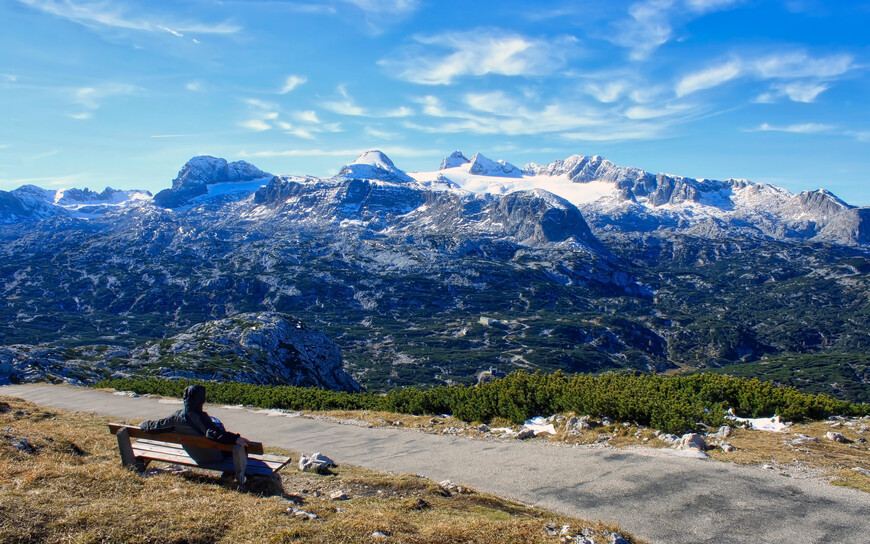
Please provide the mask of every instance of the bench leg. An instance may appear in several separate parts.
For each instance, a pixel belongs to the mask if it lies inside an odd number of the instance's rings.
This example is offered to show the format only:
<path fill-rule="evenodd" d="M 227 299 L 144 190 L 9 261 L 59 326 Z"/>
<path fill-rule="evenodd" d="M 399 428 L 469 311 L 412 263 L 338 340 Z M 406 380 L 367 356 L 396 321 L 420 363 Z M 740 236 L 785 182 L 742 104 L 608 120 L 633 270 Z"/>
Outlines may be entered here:
<path fill-rule="evenodd" d="M 145 464 L 136 458 L 133 451 L 128 429 L 122 427 L 117 434 L 117 440 L 120 454 L 123 465 L 129 468 L 134 469 L 140 472 L 144 470 Z"/>
<path fill-rule="evenodd" d="M 244 485 L 246 478 L 245 472 L 247 465 L 247 452 L 243 446 L 236 444 L 233 449 L 233 458 L 236 478 L 239 485 Z"/>

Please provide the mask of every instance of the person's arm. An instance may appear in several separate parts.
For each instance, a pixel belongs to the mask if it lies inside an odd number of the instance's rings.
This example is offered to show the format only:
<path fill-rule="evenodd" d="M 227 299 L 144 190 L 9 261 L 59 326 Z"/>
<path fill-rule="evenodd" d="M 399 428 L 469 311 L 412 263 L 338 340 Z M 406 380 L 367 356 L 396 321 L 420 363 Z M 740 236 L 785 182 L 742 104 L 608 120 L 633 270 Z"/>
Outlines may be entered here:
<path fill-rule="evenodd" d="M 228 444 L 239 443 L 238 440 L 242 437 L 236 433 L 232 433 L 220 428 L 205 412 L 201 412 L 200 416 L 196 418 L 201 425 L 206 437 L 217 442 Z"/>
<path fill-rule="evenodd" d="M 167 432 L 171 432 L 175 429 L 176 419 L 180 413 L 176 412 L 172 416 L 158 420 L 150 420 L 142 422 L 139 426 L 144 431 L 152 433 Z"/>

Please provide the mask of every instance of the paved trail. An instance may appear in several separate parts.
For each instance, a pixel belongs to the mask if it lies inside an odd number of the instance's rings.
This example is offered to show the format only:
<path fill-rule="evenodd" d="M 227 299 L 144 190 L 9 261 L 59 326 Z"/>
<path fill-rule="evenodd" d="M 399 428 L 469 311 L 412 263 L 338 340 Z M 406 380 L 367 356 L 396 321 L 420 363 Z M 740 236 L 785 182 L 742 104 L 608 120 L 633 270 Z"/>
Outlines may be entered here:
<path fill-rule="evenodd" d="M 383 471 L 420 474 L 436 481 L 447 479 L 483 491 L 585 519 L 612 522 L 637 536 L 655 543 L 842 543 L 870 544 L 870 494 L 833 486 L 817 480 L 784 477 L 774 471 L 677 456 L 667 452 L 574 448 L 538 442 L 475 439 L 419 433 L 407 430 L 357 427 L 297 417 L 276 416 L 240 409 L 209 406 L 206 411 L 220 418 L 230 430 L 243 430 L 247 438 L 305 453 L 320 451 L 339 462 Z M 84 388 L 38 385 L 0 386 L 0 395 L 16 396 L 42 405 L 78 411 L 90 411 L 123 419 L 163 417 L 179 407 L 151 398 L 130 398 Z"/>

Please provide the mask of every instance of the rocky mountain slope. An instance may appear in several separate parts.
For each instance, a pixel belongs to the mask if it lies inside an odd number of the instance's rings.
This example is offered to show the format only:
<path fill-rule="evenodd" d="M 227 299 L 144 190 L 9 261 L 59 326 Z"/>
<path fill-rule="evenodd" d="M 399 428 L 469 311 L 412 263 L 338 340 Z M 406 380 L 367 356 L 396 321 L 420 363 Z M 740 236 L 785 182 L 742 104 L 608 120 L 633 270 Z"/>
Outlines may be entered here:
<path fill-rule="evenodd" d="M 308 387 L 315 386 L 350 392 L 360 391 L 359 385 L 344 371 L 339 348 L 325 335 L 289 315 L 270 312 L 235 314 L 228 318 L 194 325 L 185 331 L 165 339 L 147 342 L 132 349 L 104 346 L 75 347 L 62 349 L 22 345 L 0 346 L 0 383 L 40 380 L 61 381 L 77 384 L 90 382 L 107 377 L 147 376 L 245 382 L 263 384 L 281 384 Z"/>
<path fill-rule="evenodd" d="M 286 312 L 316 326 L 336 342 L 351 376 L 368 388 L 468 381 L 488 367 L 580 371 L 632 368 L 646 371 L 734 364 L 786 353 L 863 353 L 870 345 L 870 260 L 867 249 L 867 208 L 852 208 L 824 190 L 794 195 L 775 187 L 743 181 L 693 180 L 616 166 L 598 157 L 574 157 L 545 166 L 528 165 L 521 170 L 506 162 L 453 152 L 436 172 L 404 172 L 379 151 L 365 153 L 331 178 L 272 176 L 247 163 L 198 156 L 185 165 L 170 187 L 151 199 L 121 199 L 102 214 L 72 215 L 58 199 L 24 200 L 14 192 L 0 194 L 0 271 L 0 316 L 10 325 L 0 333 L 0 344 L 24 344 L 39 349 L 129 350 L 126 360 L 161 366 L 166 354 L 140 359 L 132 355 L 141 345 L 170 338 L 195 325 L 244 313 Z M 223 375 L 258 380 L 244 365 L 245 357 L 226 356 Z M 268 364 L 258 366 L 269 380 L 290 379 Z"/>

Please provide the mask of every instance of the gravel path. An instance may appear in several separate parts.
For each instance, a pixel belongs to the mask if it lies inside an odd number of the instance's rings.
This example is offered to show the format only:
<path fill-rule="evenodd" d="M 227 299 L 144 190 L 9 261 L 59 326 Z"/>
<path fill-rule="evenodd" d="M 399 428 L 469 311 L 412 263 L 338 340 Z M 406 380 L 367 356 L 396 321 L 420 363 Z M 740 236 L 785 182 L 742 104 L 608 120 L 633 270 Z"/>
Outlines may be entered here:
<path fill-rule="evenodd" d="M 834 486 L 813 478 L 788 477 L 775 471 L 681 456 L 666 450 L 620 450 L 605 448 L 571 447 L 535 441 L 491 439 L 482 440 L 388 428 L 368 428 L 243 409 L 209 406 L 206 411 L 220 418 L 230 430 L 241 431 L 247 438 L 309 454 L 319 451 L 339 462 L 394 473 L 416 473 L 437 481 L 447 479 L 472 488 L 585 519 L 612 523 L 652 543 L 829 543 L 833 542 L 870 543 L 870 494 Z M 16 396 L 42 405 L 78 411 L 90 411 L 122 419 L 164 417 L 179 407 L 164 400 L 144 397 L 133 398 L 82 388 L 40 385 L 0 386 L 0 395 Z"/>

